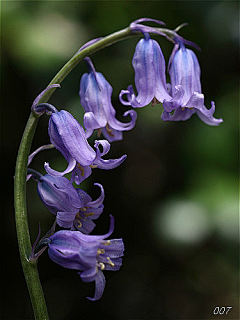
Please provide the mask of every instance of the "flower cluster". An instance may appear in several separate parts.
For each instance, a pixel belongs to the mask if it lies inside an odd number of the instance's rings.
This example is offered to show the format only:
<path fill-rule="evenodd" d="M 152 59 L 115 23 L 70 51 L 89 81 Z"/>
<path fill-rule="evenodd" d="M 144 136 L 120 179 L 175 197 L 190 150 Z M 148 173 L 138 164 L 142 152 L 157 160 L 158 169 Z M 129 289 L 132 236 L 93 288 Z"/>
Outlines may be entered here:
<path fill-rule="evenodd" d="M 129 122 L 120 122 L 116 117 L 116 111 L 113 106 L 111 100 L 113 89 L 102 73 L 96 71 L 90 58 L 85 58 L 89 72 L 82 75 L 80 82 L 80 101 L 84 111 L 83 126 L 66 110 L 59 111 L 49 103 L 39 103 L 46 91 L 60 85 L 54 84 L 46 88 L 35 100 L 32 106 L 33 112 L 39 115 L 45 113 L 50 116 L 49 121 L 48 132 L 51 145 L 45 145 L 39 148 L 29 156 L 28 166 L 39 151 L 55 147 L 67 161 L 67 168 L 61 172 L 52 168 L 49 163 L 45 161 L 44 168 L 47 173 L 43 175 L 29 167 L 28 172 L 28 178 L 32 176 L 37 182 L 37 191 L 41 200 L 46 207 L 56 218 L 56 222 L 60 230 L 44 237 L 33 251 L 33 260 L 38 256 L 37 248 L 48 247 L 49 257 L 56 263 L 66 268 L 77 270 L 82 280 L 86 282 L 95 281 L 95 295 L 89 300 L 97 300 L 101 298 L 105 285 L 103 270 L 117 270 L 121 267 L 124 248 L 122 239 L 106 239 L 112 234 L 114 227 L 114 220 L 111 215 L 110 228 L 107 234 L 99 236 L 90 234 L 95 226 L 94 220 L 98 219 L 104 208 L 103 202 L 105 197 L 103 185 L 97 183 L 93 184 L 100 188 L 100 196 L 94 201 L 79 185 L 90 176 L 94 168 L 106 170 L 117 168 L 126 158 L 126 154 L 116 159 L 106 159 L 102 158 L 110 151 L 110 142 L 123 140 L 123 131 L 128 131 L 134 128 L 138 113 L 133 109 L 128 110 L 122 115 L 131 117 Z M 122 90 L 119 95 L 119 99 L 122 104 L 136 108 L 140 108 L 152 103 L 153 105 L 161 103 L 163 107 L 162 120 L 167 121 L 187 120 L 195 113 L 207 124 L 215 126 L 220 124 L 223 120 L 214 118 L 215 104 L 208 110 L 204 105 L 204 96 L 201 91 L 200 74 L 200 67 L 195 53 L 184 45 L 195 45 L 179 36 L 175 31 L 173 39 L 157 28 L 142 25 L 141 22 L 149 21 L 164 24 L 160 21 L 145 18 L 136 20 L 129 26 L 132 33 L 143 33 L 143 38 L 137 43 L 132 62 L 135 72 L 135 83 L 137 94 L 135 94 L 133 86 L 128 86 L 127 90 Z M 164 56 L 158 42 L 150 38 L 150 32 L 163 35 L 174 43 L 174 48 L 169 60 L 169 67 L 170 83 L 166 83 L 166 69 Z M 93 134 L 97 129 L 99 139 L 94 141 L 93 148 L 88 141 Z M 97 42 L 100 38 L 89 41 L 79 51 Z M 65 174 L 70 174 L 71 178 L 67 179 Z M 100 139 L 101 133 L 105 139 Z M 127 100 L 123 99 L 124 94 Z"/>
<path fill-rule="evenodd" d="M 189 42 L 176 35 L 174 39 L 175 45 L 169 60 L 169 72 L 171 83 L 166 84 L 165 61 L 161 48 L 157 41 L 151 39 L 149 32 L 156 32 L 151 28 L 133 23 L 132 29 L 141 31 L 145 37 L 138 42 L 136 47 L 132 62 L 133 67 L 135 71 L 135 83 L 137 94 L 136 96 L 132 85 L 128 86 L 127 90 L 121 90 L 119 97 L 122 104 L 131 106 L 134 108 L 140 108 L 152 103 L 153 105 L 162 103 L 164 110 L 161 118 L 165 121 L 184 121 L 189 119 L 195 112 L 202 121 L 209 125 L 215 126 L 220 124 L 224 120 L 214 118 L 215 106 L 214 102 L 211 102 L 211 108 L 207 109 L 204 105 L 204 96 L 201 91 L 200 72 L 200 67 L 195 53 L 191 49 L 186 49 L 185 44 L 189 44 Z M 127 101 L 123 100 L 123 95 L 127 95 Z"/>
<path fill-rule="evenodd" d="M 74 183 L 79 185 L 91 175 L 93 168 L 108 170 L 118 167 L 126 158 L 126 154 L 117 159 L 102 159 L 110 151 L 110 141 L 122 140 L 122 131 L 129 130 L 134 127 L 136 119 L 136 112 L 132 110 L 124 114 L 130 114 L 132 121 L 126 124 L 122 123 L 115 118 L 115 111 L 111 103 L 111 86 L 100 73 L 96 73 L 89 58 L 86 60 L 91 68 L 89 76 L 84 74 L 81 81 L 80 90 L 81 101 L 86 111 L 84 118 L 85 130 L 77 120 L 66 110 L 58 111 L 53 105 L 46 103 L 38 103 L 44 93 L 57 85 L 52 85 L 46 89 L 35 99 L 32 108 L 35 113 L 43 114 L 45 112 L 50 116 L 48 130 L 51 145 L 45 145 L 39 148 L 29 156 L 28 166 L 39 151 L 55 147 L 63 155 L 67 162 L 67 168 L 62 172 L 57 171 L 50 167 L 49 163 L 45 161 L 44 168 L 47 173 L 44 175 L 28 167 L 28 180 L 31 176 L 37 183 L 37 191 L 41 200 L 46 207 L 56 218 L 57 225 L 62 229 L 56 232 L 40 241 L 37 248 L 42 247 L 40 251 L 35 252 L 35 245 L 33 250 L 32 259 L 36 259 L 42 251 L 43 246 L 48 247 L 49 257 L 56 263 L 66 268 L 78 270 L 82 280 L 86 282 L 95 281 L 95 295 L 89 300 L 97 300 L 101 298 L 105 285 L 103 270 L 117 271 L 121 267 L 124 248 L 122 239 L 106 239 L 112 234 L 114 227 L 114 220 L 111 215 L 110 231 L 102 236 L 90 235 L 95 226 L 94 220 L 98 219 L 104 208 L 103 202 L 105 197 L 103 185 L 97 183 L 93 184 L 100 188 L 101 194 L 96 200 L 92 200 L 89 194 L 81 188 L 75 187 Z M 95 129 L 102 130 L 103 134 L 109 140 L 95 140 L 93 149 L 87 140 L 92 134 Z M 72 175 L 70 180 L 64 176 L 69 173 Z"/>

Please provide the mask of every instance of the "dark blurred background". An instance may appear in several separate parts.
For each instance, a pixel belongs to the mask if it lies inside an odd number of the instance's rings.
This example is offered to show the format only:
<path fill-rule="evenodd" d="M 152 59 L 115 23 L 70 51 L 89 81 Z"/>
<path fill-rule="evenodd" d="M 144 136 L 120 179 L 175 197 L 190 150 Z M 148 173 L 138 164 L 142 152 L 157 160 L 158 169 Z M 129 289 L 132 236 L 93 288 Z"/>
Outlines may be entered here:
<path fill-rule="evenodd" d="M 225 119 L 219 127 L 211 127 L 205 124 L 195 115 L 186 122 L 167 123 L 160 119 L 162 108 L 149 106 L 138 110 L 138 119 L 135 129 L 130 132 L 125 132 L 123 141 L 113 143 L 108 158 L 118 157 L 126 153 L 129 157 L 118 169 L 108 171 L 94 170 L 93 175 L 81 185 L 95 200 L 99 191 L 94 182 L 102 183 L 106 193 L 104 212 L 98 221 L 94 234 L 106 233 L 109 226 L 109 214 L 113 214 L 117 220 L 113 237 L 124 239 L 126 251 L 120 272 L 105 272 L 107 282 L 103 298 L 97 302 L 89 302 L 85 297 L 94 295 L 94 283 L 82 283 L 75 270 L 66 270 L 50 261 L 46 251 L 39 259 L 38 267 L 51 319 L 230 319 L 238 319 L 238 263 L 238 159 L 239 23 L 239 1 L 23 1 L 2 1 L 1 75 L 2 183 L 2 202 L 1 225 L 2 247 L 1 274 L 2 278 L 1 319 L 33 319 L 33 314 L 19 259 L 14 218 L 13 189 L 14 166 L 21 137 L 34 99 L 47 85 L 62 66 L 88 40 L 106 35 L 126 27 L 132 21 L 141 17 L 150 17 L 164 21 L 170 30 L 185 22 L 190 24 L 179 32 L 183 37 L 196 43 L 202 48 L 201 52 L 196 51 L 202 70 L 202 85 L 206 105 L 209 109 L 211 100 L 216 102 L 215 117 Z M 138 36 L 116 44 L 92 55 L 96 70 L 103 73 L 114 89 L 112 100 L 120 120 L 125 109 L 118 100 L 119 91 L 134 83 L 134 73 L 131 62 Z M 57 108 L 69 110 L 81 123 L 83 114 L 78 95 L 80 76 L 88 70 L 82 61 L 56 91 L 50 100 Z M 54 219 L 37 197 L 36 183 L 31 180 L 28 184 L 28 196 L 29 221 L 32 243 L 36 238 L 40 221 L 43 234 L 49 229 Z M 67 165 L 58 151 L 50 150 L 38 155 L 30 166 L 44 174 L 43 163 L 48 160 L 53 168 L 63 169 Z M 47 131 L 48 117 L 44 115 L 40 120 L 33 143 L 32 150 L 49 142 Z M 167 62 L 173 46 L 163 37 L 157 36 Z M 215 306 L 233 306 L 227 315 L 213 315 Z"/>

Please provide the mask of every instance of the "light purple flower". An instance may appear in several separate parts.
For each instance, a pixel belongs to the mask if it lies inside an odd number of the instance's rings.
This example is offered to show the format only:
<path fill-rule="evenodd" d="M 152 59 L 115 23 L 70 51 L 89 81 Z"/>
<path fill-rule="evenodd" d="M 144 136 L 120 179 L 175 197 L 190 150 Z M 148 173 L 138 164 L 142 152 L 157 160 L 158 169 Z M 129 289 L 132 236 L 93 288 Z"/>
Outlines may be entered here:
<path fill-rule="evenodd" d="M 136 97 L 132 85 L 128 86 L 127 90 L 122 90 L 119 96 L 121 103 L 125 105 L 130 105 L 135 108 L 140 108 L 145 106 L 152 102 L 153 104 L 162 102 L 171 98 L 167 90 L 166 82 L 165 67 L 165 60 L 163 54 L 159 45 L 156 41 L 150 38 L 149 34 L 146 33 L 144 38 L 139 41 L 136 47 L 132 62 L 135 72 L 135 85 L 138 93 Z M 127 102 L 122 98 L 125 93 L 127 96 Z"/>
<path fill-rule="evenodd" d="M 109 232 L 104 235 L 85 235 L 78 231 L 62 230 L 55 233 L 45 241 L 48 245 L 49 249 L 48 252 L 50 259 L 65 268 L 78 270 L 81 278 L 84 282 L 90 282 L 95 281 L 95 293 L 93 298 L 88 297 L 88 299 L 93 301 L 101 299 L 105 286 L 105 278 L 102 271 L 105 270 L 118 271 L 122 264 L 122 258 L 124 249 L 124 245 L 122 239 L 105 240 L 112 234 L 114 227 L 114 220 L 111 215 L 111 220 Z"/>
<path fill-rule="evenodd" d="M 101 190 L 101 194 L 97 200 L 92 201 L 91 197 L 84 191 L 78 188 L 75 189 L 66 177 L 54 177 L 48 174 L 45 175 L 38 177 L 38 194 L 41 200 L 48 210 L 56 216 L 58 225 L 64 228 L 71 228 L 71 230 L 79 230 L 84 233 L 89 234 L 94 228 L 96 224 L 92 221 L 99 217 L 103 210 L 104 190 L 101 184 L 95 183 L 95 185 L 99 186 Z"/>
<path fill-rule="evenodd" d="M 89 73 L 85 73 L 82 77 L 80 83 L 80 90 L 79 92 L 81 103 L 85 111 L 84 118 L 84 126 L 86 130 L 86 138 L 90 137 L 96 128 L 100 133 L 102 132 L 104 137 L 111 142 L 113 141 L 122 140 L 123 136 L 122 131 L 126 131 L 130 130 L 134 127 L 137 116 L 136 112 L 133 110 L 125 111 L 124 116 L 130 115 L 132 119 L 127 123 L 122 123 L 116 119 L 116 111 L 112 105 L 111 98 L 113 89 L 102 74 L 98 72 L 96 72 L 90 59 L 91 58 L 86 58 L 89 68 Z"/>
<path fill-rule="evenodd" d="M 50 140 L 54 147 L 60 151 L 68 162 L 68 167 L 61 173 L 50 168 L 49 163 L 45 163 L 44 167 L 47 172 L 48 173 L 53 176 L 62 176 L 70 172 L 78 185 L 80 183 L 91 174 L 91 169 L 96 167 L 107 170 L 118 166 L 126 159 L 126 155 L 124 155 L 118 159 L 105 160 L 101 158 L 110 150 L 110 145 L 108 141 L 104 140 L 98 141 L 97 139 L 94 146 L 96 151 L 89 145 L 85 135 L 85 131 L 75 118 L 68 112 L 62 109 L 60 112 L 53 112 L 50 118 L 48 132 L 49 132 Z M 101 144 L 103 151 L 98 150 Z"/>
<path fill-rule="evenodd" d="M 163 103 L 164 111 L 161 118 L 165 121 L 177 121 L 181 120 L 184 121 L 190 118 L 195 112 L 202 121 L 209 125 L 215 126 L 220 124 L 223 120 L 214 118 L 213 115 L 215 111 L 215 105 L 213 101 L 211 103 L 211 108 L 208 110 L 204 105 L 204 96 L 201 92 L 200 71 L 200 67 L 195 53 L 191 50 L 185 48 L 184 44 L 180 42 L 180 48 L 176 52 L 176 47 L 175 45 L 173 59 L 171 56 L 171 65 L 169 73 L 170 74 L 171 84 L 170 92 L 172 99 L 168 100 L 166 99 Z"/>

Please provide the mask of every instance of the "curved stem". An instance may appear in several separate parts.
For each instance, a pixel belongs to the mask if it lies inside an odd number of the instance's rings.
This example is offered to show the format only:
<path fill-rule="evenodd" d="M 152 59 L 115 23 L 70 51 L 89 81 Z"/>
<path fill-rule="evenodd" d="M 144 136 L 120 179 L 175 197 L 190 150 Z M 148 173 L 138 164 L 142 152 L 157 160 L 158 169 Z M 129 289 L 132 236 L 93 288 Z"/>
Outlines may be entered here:
<path fill-rule="evenodd" d="M 30 262 L 28 258 L 30 255 L 32 250 L 29 232 L 27 216 L 26 199 L 26 179 L 28 156 L 35 131 L 38 122 L 38 118 L 32 113 L 31 113 L 24 131 L 20 145 L 17 158 L 14 182 L 15 213 L 16 227 L 21 261 L 23 270 L 27 284 L 36 320 L 45 320 L 49 319 L 47 309 L 45 302 L 44 296 L 38 274 L 37 263 Z"/>
<path fill-rule="evenodd" d="M 78 64 L 81 61 L 86 57 L 116 42 L 118 42 L 134 35 L 131 30 L 130 28 L 126 28 L 119 31 L 109 35 L 103 38 L 98 40 L 92 44 L 82 50 L 77 52 L 62 68 L 56 75 L 49 84 L 49 85 L 56 84 L 61 84 L 61 83 L 66 77 Z M 39 103 L 43 102 L 47 102 L 53 93 L 56 89 L 57 88 L 52 88 L 47 91 L 42 97 L 39 102 Z M 136 32 L 135 35 L 137 34 Z"/>

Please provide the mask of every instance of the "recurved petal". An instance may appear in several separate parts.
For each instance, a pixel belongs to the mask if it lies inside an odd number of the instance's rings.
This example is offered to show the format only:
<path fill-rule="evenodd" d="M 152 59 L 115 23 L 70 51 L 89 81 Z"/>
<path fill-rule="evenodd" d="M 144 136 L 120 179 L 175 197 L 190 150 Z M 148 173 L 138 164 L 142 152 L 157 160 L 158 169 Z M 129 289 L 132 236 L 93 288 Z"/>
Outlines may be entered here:
<path fill-rule="evenodd" d="M 94 147 L 96 148 L 97 156 L 98 157 L 99 157 L 103 156 L 109 152 L 111 144 L 110 146 L 110 143 L 106 140 L 95 140 L 95 142 Z M 99 148 L 99 145 L 101 145 L 103 149 L 102 153 Z"/>
<path fill-rule="evenodd" d="M 96 157 L 93 163 L 93 165 L 97 165 L 98 168 L 107 170 L 115 168 L 118 166 L 126 159 L 127 155 L 123 155 L 123 156 L 117 159 L 113 159 L 105 160 L 101 158 L 103 156 L 109 151 L 110 147 L 110 143 L 106 140 L 96 140 L 94 145 L 96 149 Z M 99 144 L 100 145 L 103 147 L 103 151 L 101 152 L 99 148 Z"/>
<path fill-rule="evenodd" d="M 111 127 L 116 130 L 123 131 L 127 131 L 132 129 L 135 125 L 136 120 L 137 118 L 137 114 L 135 110 L 129 110 L 125 112 L 124 112 L 123 116 L 125 117 L 129 115 L 131 116 L 131 121 L 127 123 L 123 123 L 119 121 L 115 118 L 115 115 L 110 117 L 108 122 Z"/>
<path fill-rule="evenodd" d="M 87 244 L 91 245 L 91 243 L 96 243 L 98 248 L 100 242 L 105 239 L 107 238 L 113 233 L 114 229 L 114 218 L 111 214 L 110 217 L 110 225 L 109 230 L 106 234 L 102 235 L 86 235 L 82 234 L 78 235 L 79 238 Z M 97 248 L 96 251 L 97 253 Z"/>
<path fill-rule="evenodd" d="M 196 110 L 196 112 L 199 118 L 205 123 L 212 126 L 217 126 L 224 121 L 222 120 L 224 119 L 217 119 L 212 116 L 212 111 L 212 109 L 214 114 L 215 106 L 215 105 L 213 101 L 211 102 L 212 106 L 210 110 L 207 109 L 205 110 L 211 111 L 211 113 L 204 113 L 204 109 L 203 112 L 199 110 Z M 204 107 L 205 109 L 205 106 Z"/>
<path fill-rule="evenodd" d="M 126 159 L 127 155 L 123 155 L 123 156 L 117 159 L 111 159 L 105 160 L 100 157 L 97 157 L 94 162 L 94 163 L 92 164 L 97 165 L 98 168 L 106 170 L 112 169 L 117 167 Z"/>
<path fill-rule="evenodd" d="M 130 106 L 131 104 L 132 98 L 130 97 L 134 96 L 135 98 L 134 90 L 133 92 L 133 88 L 130 84 L 130 86 L 128 86 L 127 90 L 121 90 L 120 95 L 119 93 L 119 98 L 120 102 L 124 105 Z M 128 102 L 123 99 L 123 95 L 127 95 Z"/>
<path fill-rule="evenodd" d="M 49 145 L 44 145 L 35 150 L 34 152 L 29 155 L 28 160 L 28 166 L 30 165 L 33 159 L 40 151 L 54 148 L 55 147 L 51 144 L 47 144 Z"/>
<path fill-rule="evenodd" d="M 204 105 L 204 95 L 200 93 L 196 92 L 194 92 L 191 97 L 188 103 L 187 103 L 186 107 L 190 108 L 193 107 L 196 111 L 197 114 L 202 121 L 209 125 L 216 126 L 220 124 L 220 123 L 224 121 L 221 119 L 217 119 L 213 117 L 213 113 L 215 112 L 215 105 L 213 101 L 211 102 L 211 106 L 212 105 L 210 109 L 207 109 Z"/>
<path fill-rule="evenodd" d="M 67 168 L 62 172 L 59 172 L 53 169 L 49 166 L 49 163 L 45 162 L 44 165 L 44 167 L 47 173 L 53 176 L 58 177 L 64 176 L 66 174 L 73 171 L 76 165 L 76 160 L 70 157 Z"/>
<path fill-rule="evenodd" d="M 98 183 L 94 183 L 94 185 L 99 187 L 101 192 L 101 195 L 96 200 L 89 202 L 89 206 L 94 207 L 98 207 L 103 203 L 105 196 L 104 189 L 102 185 Z"/>
<path fill-rule="evenodd" d="M 104 274 L 103 273 L 101 270 L 98 270 L 95 277 L 95 293 L 93 298 L 88 297 L 86 298 L 90 300 L 93 301 L 99 300 L 102 296 L 105 288 L 105 283 L 106 283 Z"/>

